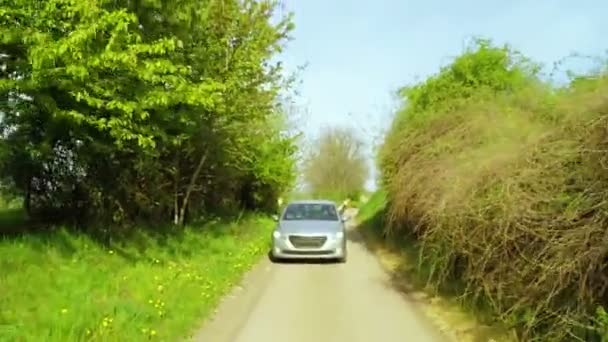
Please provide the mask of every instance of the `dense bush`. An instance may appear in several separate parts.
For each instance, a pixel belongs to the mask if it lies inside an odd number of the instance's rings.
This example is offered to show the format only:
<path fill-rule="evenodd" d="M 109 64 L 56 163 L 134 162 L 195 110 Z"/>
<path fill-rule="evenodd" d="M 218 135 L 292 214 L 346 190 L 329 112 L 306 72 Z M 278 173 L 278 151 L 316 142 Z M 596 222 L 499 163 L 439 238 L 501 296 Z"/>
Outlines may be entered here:
<path fill-rule="evenodd" d="M 463 282 L 462 295 L 472 301 L 482 300 L 493 308 L 500 320 L 517 329 L 523 340 L 567 340 L 592 336 L 596 306 L 606 304 L 607 287 L 605 234 L 608 217 L 608 175 L 605 164 L 608 142 L 608 77 L 581 78 L 564 89 L 556 89 L 542 83 L 536 75 L 538 67 L 507 48 L 497 48 L 481 40 L 437 75 L 402 92 L 404 102 L 380 151 L 379 161 L 389 202 L 387 234 L 415 234 L 422 244 L 421 258 L 432 267 L 430 282 L 437 286 L 454 281 Z"/>
<path fill-rule="evenodd" d="M 289 16 L 275 25 L 271 21 L 275 1 L 195 1 L 122 1 L 21 0 L 0 3 L 0 105 L 1 121 L 0 161 L 2 181 L 23 197 L 29 215 L 47 218 L 119 223 L 140 220 L 184 222 L 186 216 L 220 208 L 272 209 L 277 196 L 293 183 L 295 143 L 287 128 L 278 95 L 290 85 L 279 66 L 271 60 L 280 50 L 292 27 Z"/>

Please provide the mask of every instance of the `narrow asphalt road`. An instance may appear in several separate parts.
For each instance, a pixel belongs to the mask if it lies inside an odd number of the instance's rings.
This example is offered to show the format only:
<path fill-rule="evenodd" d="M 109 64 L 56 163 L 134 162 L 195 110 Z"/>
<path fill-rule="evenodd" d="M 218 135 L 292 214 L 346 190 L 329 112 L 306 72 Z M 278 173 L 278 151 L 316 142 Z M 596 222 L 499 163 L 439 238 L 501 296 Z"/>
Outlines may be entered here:
<path fill-rule="evenodd" d="M 245 276 L 242 285 L 238 287 L 223 301 L 214 317 L 204 325 L 194 338 L 194 341 L 213 342 L 360 342 L 448 341 L 426 319 L 417 309 L 414 303 L 391 287 L 390 277 L 382 268 L 376 257 L 367 250 L 356 231 L 349 227 L 348 240 L 349 259 L 346 264 L 328 263 L 291 263 L 272 264 L 265 258 Z"/>

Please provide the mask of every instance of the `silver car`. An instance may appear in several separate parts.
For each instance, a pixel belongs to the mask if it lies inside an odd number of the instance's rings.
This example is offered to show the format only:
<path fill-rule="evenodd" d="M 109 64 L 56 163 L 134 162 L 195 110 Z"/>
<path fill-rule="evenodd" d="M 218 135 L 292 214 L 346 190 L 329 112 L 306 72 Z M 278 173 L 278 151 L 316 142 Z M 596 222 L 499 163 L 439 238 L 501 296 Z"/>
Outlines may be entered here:
<path fill-rule="evenodd" d="M 288 204 L 280 216 L 274 216 L 277 223 L 276 227 L 272 234 L 272 245 L 271 256 L 273 260 L 288 259 L 335 259 L 341 262 L 346 262 L 347 254 L 347 249 L 345 231 L 345 219 L 341 217 L 334 202 L 321 200 L 309 200 L 305 201 L 295 201 Z"/>

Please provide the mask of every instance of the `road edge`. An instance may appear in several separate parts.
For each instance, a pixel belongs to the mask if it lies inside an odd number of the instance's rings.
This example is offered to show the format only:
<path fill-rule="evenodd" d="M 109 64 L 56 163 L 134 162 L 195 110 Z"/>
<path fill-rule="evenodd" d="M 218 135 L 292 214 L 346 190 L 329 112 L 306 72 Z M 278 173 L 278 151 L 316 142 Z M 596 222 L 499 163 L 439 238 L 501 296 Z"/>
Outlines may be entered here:
<path fill-rule="evenodd" d="M 380 268 L 385 272 L 390 275 L 394 273 L 394 268 L 390 260 L 387 259 L 387 255 L 380 255 L 383 254 L 390 254 L 391 259 L 400 257 L 394 253 L 389 252 L 380 248 L 373 248 L 376 247 L 382 247 L 380 246 L 374 246 L 374 242 L 359 229 L 360 222 L 358 222 L 358 208 L 352 218 L 352 233 L 359 235 L 363 244 L 369 253 L 374 256 Z M 414 295 L 405 293 L 396 289 L 400 295 L 405 297 L 408 302 L 412 303 L 412 308 L 415 310 L 419 317 L 423 317 L 425 323 L 435 330 L 437 335 L 447 342 L 463 342 L 447 327 L 440 321 L 430 316 L 425 309 L 420 306 L 421 299 L 414 297 Z M 426 293 L 419 293 L 420 296 L 425 297 L 422 300 L 427 300 L 428 298 Z"/>
<path fill-rule="evenodd" d="M 396 288 L 392 288 L 392 290 L 400 296 L 408 303 L 409 307 L 415 314 L 418 323 L 424 326 L 429 335 L 433 337 L 436 341 L 449 342 L 464 342 L 446 333 L 442 327 L 435 322 L 420 306 L 417 299 L 403 292 Z M 370 242 L 365 235 L 359 228 L 359 223 L 357 219 L 359 208 L 355 207 L 350 207 L 345 210 L 345 214 L 349 217 L 347 230 L 350 237 L 357 241 L 361 244 L 366 251 L 375 261 L 380 270 L 387 276 L 390 277 L 392 273 L 391 268 L 384 261 L 382 257 L 371 248 Z"/>
<path fill-rule="evenodd" d="M 509 331 L 495 331 L 498 327 L 481 324 L 475 317 L 468 313 L 459 305 L 449 304 L 445 298 L 428 292 L 423 290 L 419 290 L 409 294 L 401 293 L 412 301 L 416 302 L 415 309 L 433 325 L 437 328 L 442 335 L 450 342 L 512 342 L 516 341 Z M 397 253 L 384 246 L 381 241 L 377 241 L 372 237 L 368 236 L 364 231 L 360 229 L 360 223 L 356 215 L 353 221 L 353 230 L 360 234 L 363 243 L 370 253 L 373 254 L 384 271 L 390 274 L 395 273 L 395 262 L 401 261 L 401 256 Z M 468 318 L 468 322 L 455 323 L 451 320 L 443 318 L 439 315 L 431 314 L 437 308 L 445 309 L 446 312 L 453 315 L 455 312 Z M 488 329 L 493 331 L 489 333 L 491 337 L 484 334 L 481 330 L 486 330 Z M 406 288 L 407 283 L 404 284 Z"/>
<path fill-rule="evenodd" d="M 239 282 L 229 291 L 224 295 L 214 311 L 207 319 L 200 323 L 197 329 L 186 341 L 198 341 L 202 342 L 219 340 L 222 341 L 232 341 L 247 322 L 251 312 L 262 297 L 269 284 L 274 276 L 275 270 L 268 258 L 268 254 L 263 254 L 260 259 L 250 270 L 246 271 Z M 225 320 L 217 319 L 225 315 L 231 316 L 234 320 Z"/>

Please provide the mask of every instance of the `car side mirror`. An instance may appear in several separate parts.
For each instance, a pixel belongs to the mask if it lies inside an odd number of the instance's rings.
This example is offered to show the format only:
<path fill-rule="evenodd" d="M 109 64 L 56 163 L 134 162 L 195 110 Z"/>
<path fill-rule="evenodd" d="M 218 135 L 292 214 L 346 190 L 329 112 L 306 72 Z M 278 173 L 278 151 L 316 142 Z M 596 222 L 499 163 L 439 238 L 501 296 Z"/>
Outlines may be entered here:
<path fill-rule="evenodd" d="M 279 220 L 279 219 L 278 215 L 272 215 L 272 219 L 276 222 L 280 221 Z"/>
<path fill-rule="evenodd" d="M 341 216 L 341 220 L 342 222 L 346 222 L 350 219 L 349 217 Z"/>

